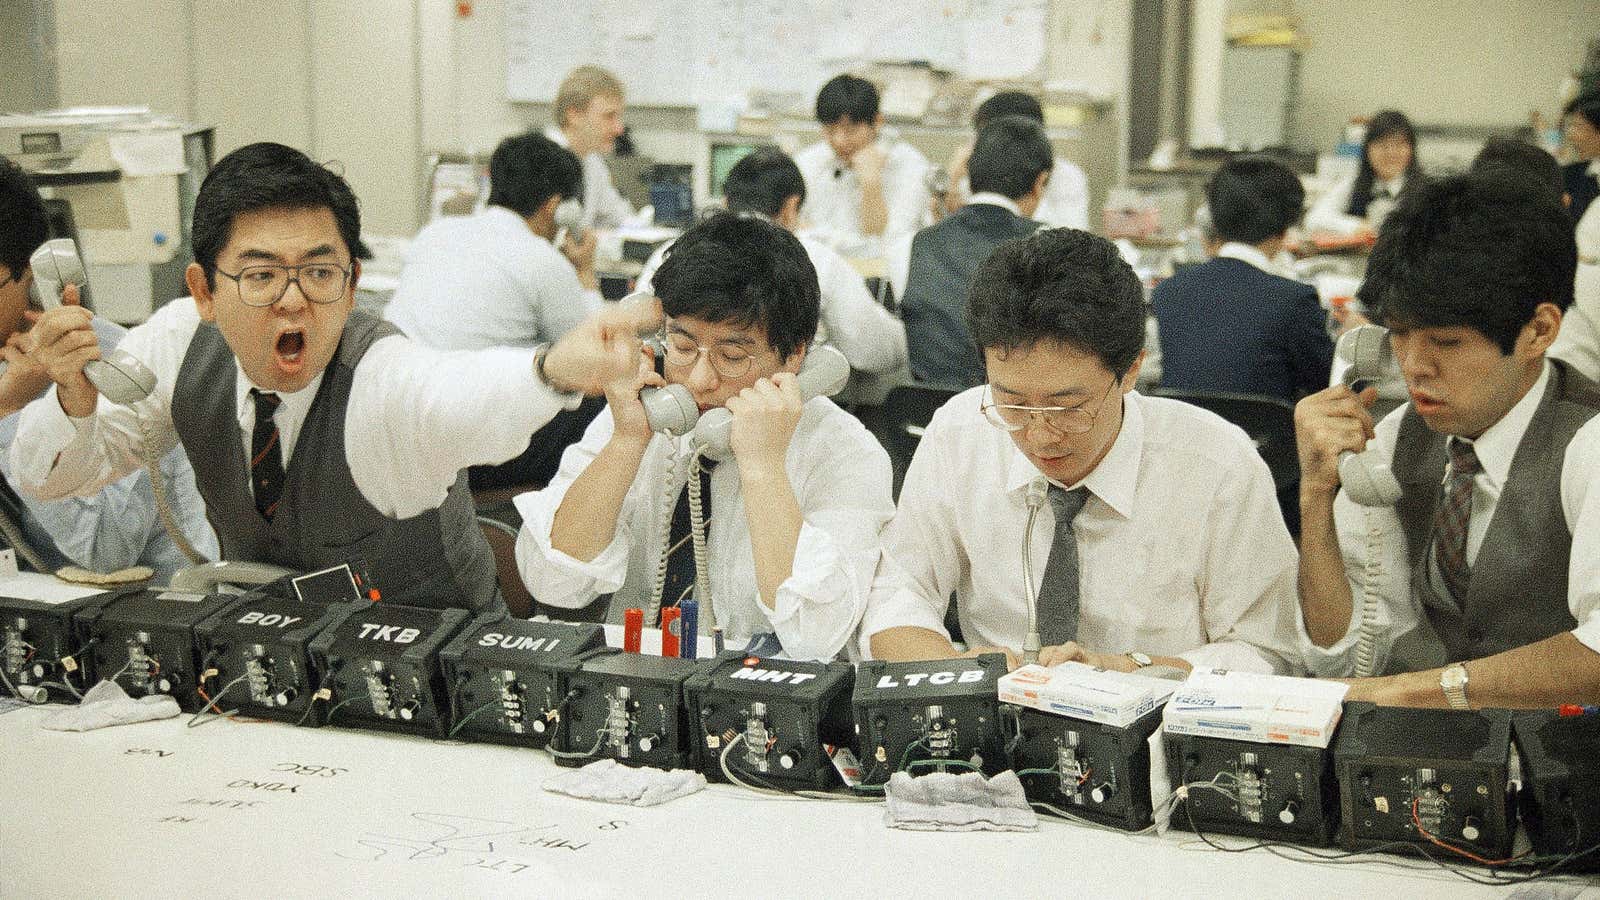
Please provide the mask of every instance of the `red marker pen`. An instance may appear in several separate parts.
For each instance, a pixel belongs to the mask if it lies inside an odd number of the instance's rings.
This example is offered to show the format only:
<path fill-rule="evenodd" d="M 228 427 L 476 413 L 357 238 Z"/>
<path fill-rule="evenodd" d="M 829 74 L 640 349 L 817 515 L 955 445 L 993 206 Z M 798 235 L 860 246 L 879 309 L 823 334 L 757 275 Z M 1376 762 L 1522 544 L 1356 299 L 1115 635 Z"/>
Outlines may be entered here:
<path fill-rule="evenodd" d="M 643 621 L 643 610 L 639 608 L 630 608 L 625 610 L 624 625 L 623 648 L 625 652 L 639 653 L 641 649 L 641 640 Z"/>

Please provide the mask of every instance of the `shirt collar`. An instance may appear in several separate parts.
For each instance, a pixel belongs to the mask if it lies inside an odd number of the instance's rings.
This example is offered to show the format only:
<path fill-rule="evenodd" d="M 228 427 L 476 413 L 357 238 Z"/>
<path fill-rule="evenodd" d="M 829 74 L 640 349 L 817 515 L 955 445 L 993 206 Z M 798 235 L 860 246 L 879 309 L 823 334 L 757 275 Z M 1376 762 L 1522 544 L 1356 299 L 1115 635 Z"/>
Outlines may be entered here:
<path fill-rule="evenodd" d="M 1600 178 L 1600 156 L 1589 162 L 1585 173 L 1590 176 Z"/>
<path fill-rule="evenodd" d="M 1021 215 L 1020 208 L 1015 201 L 996 192 L 983 191 L 973 194 L 969 199 L 966 205 L 983 204 L 999 206 L 1009 211 L 1015 215 Z"/>
<path fill-rule="evenodd" d="M 1386 181 L 1379 179 L 1374 179 L 1373 186 L 1374 195 L 1381 190 L 1387 191 L 1388 195 L 1392 198 L 1398 198 L 1400 194 L 1404 189 L 1406 179 L 1403 173 L 1392 180 Z"/>
<path fill-rule="evenodd" d="M 1069 489 L 1083 486 L 1123 518 L 1131 518 L 1143 448 L 1143 434 L 1142 397 L 1136 390 L 1124 395 L 1124 415 L 1120 430 L 1107 454 L 1094 469 L 1078 484 L 1060 486 Z M 1013 445 L 1005 481 L 1007 494 L 1024 489 L 1040 473 L 1010 437 L 1002 433 L 1003 438 Z"/>
<path fill-rule="evenodd" d="M 557 125 L 550 125 L 545 128 L 543 132 L 544 136 L 564 148 L 570 149 L 568 139 L 562 130 Z"/>
<path fill-rule="evenodd" d="M 1258 248 L 1241 242 L 1230 241 L 1223 244 L 1217 252 L 1217 256 L 1238 260 L 1249 264 L 1260 270 L 1273 274 L 1277 274 L 1270 258 Z"/>
<path fill-rule="evenodd" d="M 1500 419 L 1475 440 L 1470 441 L 1484 473 L 1496 485 L 1503 485 L 1507 478 L 1515 453 L 1550 382 L 1551 364 L 1547 359 L 1536 382 L 1518 402 Z"/>
<path fill-rule="evenodd" d="M 316 375 L 306 387 L 296 392 L 267 391 L 259 388 L 264 393 L 276 393 L 280 399 L 280 404 L 274 417 L 282 431 L 282 422 L 301 422 L 315 398 L 317 390 L 325 374 L 325 370 Z M 255 386 L 249 379 L 236 358 L 236 409 L 239 420 L 248 433 L 255 420 L 255 403 L 249 392 Z"/>

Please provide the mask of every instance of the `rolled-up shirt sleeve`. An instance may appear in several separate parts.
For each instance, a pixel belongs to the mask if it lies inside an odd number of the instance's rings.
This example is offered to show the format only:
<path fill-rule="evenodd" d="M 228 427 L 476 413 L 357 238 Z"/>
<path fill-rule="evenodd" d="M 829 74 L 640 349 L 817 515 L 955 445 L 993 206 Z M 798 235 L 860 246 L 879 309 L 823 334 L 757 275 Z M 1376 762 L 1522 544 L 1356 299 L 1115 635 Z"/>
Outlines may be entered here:
<path fill-rule="evenodd" d="M 1587 647 L 1600 654 L 1600 415 L 1584 425 L 1568 446 L 1564 460 L 1562 480 L 1562 504 L 1572 538 L 1569 562 L 1568 591 L 1569 608 L 1577 624 L 1572 634 Z"/>

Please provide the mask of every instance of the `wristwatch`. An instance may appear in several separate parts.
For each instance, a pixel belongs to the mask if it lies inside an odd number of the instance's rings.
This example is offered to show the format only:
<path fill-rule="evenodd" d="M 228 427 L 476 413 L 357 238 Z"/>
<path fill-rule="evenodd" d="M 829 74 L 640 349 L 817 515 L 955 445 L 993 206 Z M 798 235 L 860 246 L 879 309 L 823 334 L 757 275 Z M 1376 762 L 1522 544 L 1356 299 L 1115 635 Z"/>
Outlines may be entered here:
<path fill-rule="evenodd" d="M 538 345 L 534 348 L 533 364 L 533 371 L 537 380 L 561 399 L 565 409 L 570 410 L 574 409 L 581 403 L 583 396 L 581 392 L 568 390 L 553 383 L 545 371 L 545 360 L 551 345 L 545 343 Z"/>
<path fill-rule="evenodd" d="M 1465 710 L 1470 709 L 1466 690 L 1469 680 L 1468 674 L 1463 664 L 1457 663 L 1442 670 L 1439 682 L 1440 687 L 1450 707 L 1454 709 Z"/>
<path fill-rule="evenodd" d="M 1153 665 L 1153 659 L 1147 654 L 1137 651 L 1130 651 L 1125 654 L 1135 665 L 1138 670 Z"/>

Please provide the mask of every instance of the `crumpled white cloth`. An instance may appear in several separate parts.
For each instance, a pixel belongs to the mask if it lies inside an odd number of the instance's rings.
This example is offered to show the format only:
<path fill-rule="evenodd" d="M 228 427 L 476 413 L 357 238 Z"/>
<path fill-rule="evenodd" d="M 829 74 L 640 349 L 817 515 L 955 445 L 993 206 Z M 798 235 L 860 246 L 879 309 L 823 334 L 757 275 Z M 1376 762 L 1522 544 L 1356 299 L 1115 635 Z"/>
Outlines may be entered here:
<path fill-rule="evenodd" d="M 976 771 L 958 774 L 937 772 L 915 777 L 903 772 L 895 772 L 886 786 L 885 825 L 896 828 L 927 831 L 1025 831 L 1037 828 L 1037 816 L 1029 804 L 1018 776 L 1010 769 L 988 779 Z"/>
<path fill-rule="evenodd" d="M 578 769 L 567 771 L 548 779 L 543 785 L 544 790 L 584 799 L 637 806 L 653 806 L 697 792 L 706 786 L 706 778 L 698 772 L 686 770 L 663 770 L 658 768 L 625 766 L 612 759 L 602 759 Z"/>
<path fill-rule="evenodd" d="M 129 724 L 177 716 L 180 711 L 177 701 L 172 696 L 161 694 L 151 695 L 136 699 L 129 697 L 120 685 L 111 681 L 102 680 L 90 688 L 78 705 L 66 708 L 43 720 L 41 726 L 48 730 L 82 732 L 110 726 Z"/>

